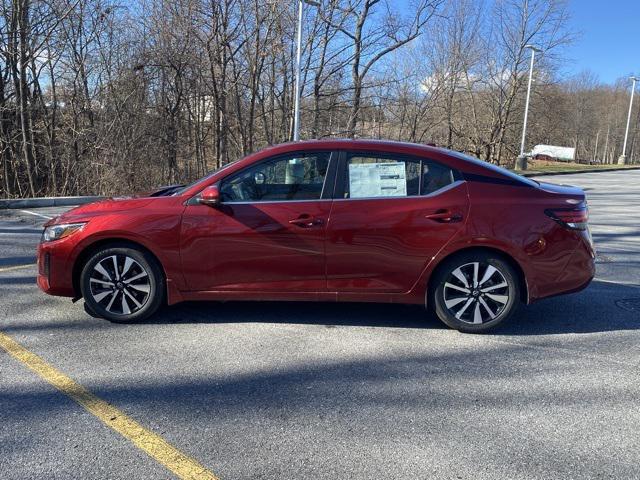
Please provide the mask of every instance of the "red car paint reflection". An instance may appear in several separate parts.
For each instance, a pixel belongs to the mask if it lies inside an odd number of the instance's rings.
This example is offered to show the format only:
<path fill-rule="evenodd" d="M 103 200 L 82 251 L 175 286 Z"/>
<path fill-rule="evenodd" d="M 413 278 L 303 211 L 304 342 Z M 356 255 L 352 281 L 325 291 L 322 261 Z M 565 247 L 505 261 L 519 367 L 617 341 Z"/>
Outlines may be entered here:
<path fill-rule="evenodd" d="M 167 196 L 107 200 L 76 208 L 49 222 L 48 226 L 83 223 L 82 229 L 62 239 L 42 242 L 38 248 L 39 269 L 38 286 L 49 294 L 79 298 L 83 294 L 80 276 L 89 256 L 115 242 L 129 244 L 150 254 L 162 266 L 167 304 L 188 300 L 307 300 L 385 302 L 426 304 L 434 272 L 448 259 L 463 252 L 493 252 L 512 266 L 520 284 L 520 297 L 525 303 L 586 287 L 594 275 L 594 253 L 586 225 L 586 201 L 584 191 L 574 187 L 538 183 L 455 152 L 429 146 L 383 141 L 327 140 L 283 144 L 257 152 Z M 220 190 L 220 202 L 214 205 L 199 202 L 204 189 L 215 184 Z"/>

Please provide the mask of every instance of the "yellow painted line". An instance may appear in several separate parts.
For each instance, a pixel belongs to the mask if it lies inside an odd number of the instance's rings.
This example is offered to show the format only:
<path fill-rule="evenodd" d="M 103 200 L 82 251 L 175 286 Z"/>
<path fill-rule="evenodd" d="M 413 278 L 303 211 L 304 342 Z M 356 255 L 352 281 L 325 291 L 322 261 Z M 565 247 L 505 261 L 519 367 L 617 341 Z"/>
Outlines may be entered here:
<path fill-rule="evenodd" d="M 0 269 L 0 273 L 5 272 L 22 269 L 28 268 L 37 265 L 35 264 L 27 264 L 25 265 L 19 265 L 7 267 L 1 267 Z"/>
<path fill-rule="evenodd" d="M 46 381 L 79 404 L 109 427 L 113 429 L 168 469 L 181 479 L 204 480 L 216 480 L 217 477 L 194 459 L 184 454 L 158 435 L 148 430 L 116 408 L 93 394 L 64 374 L 47 363 L 41 358 L 24 347 L 4 333 L 0 331 L 0 346 L 12 356 L 35 372 Z"/>

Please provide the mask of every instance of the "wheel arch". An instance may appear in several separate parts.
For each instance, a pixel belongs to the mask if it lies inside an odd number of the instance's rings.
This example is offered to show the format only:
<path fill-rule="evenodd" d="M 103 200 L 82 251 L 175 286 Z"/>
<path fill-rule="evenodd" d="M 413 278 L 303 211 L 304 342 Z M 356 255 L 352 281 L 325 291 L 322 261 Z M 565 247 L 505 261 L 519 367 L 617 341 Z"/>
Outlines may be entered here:
<path fill-rule="evenodd" d="M 498 248 L 487 246 L 481 246 L 478 245 L 466 247 L 453 251 L 439 259 L 429 275 L 429 280 L 436 278 L 445 263 L 451 259 L 461 255 L 476 252 L 490 253 L 499 257 L 508 263 L 514 270 L 517 274 L 518 278 L 518 283 L 521 293 L 521 300 L 525 303 L 529 303 L 529 287 L 523 267 L 515 258 L 505 251 Z M 435 286 L 433 282 L 429 281 L 425 293 L 425 302 L 429 306 L 429 299 L 433 293 Z"/>
<path fill-rule="evenodd" d="M 103 238 L 84 246 L 74 261 L 72 272 L 72 282 L 75 298 L 79 298 L 82 296 L 80 284 L 80 277 L 83 268 L 86 263 L 93 254 L 101 249 L 108 247 L 120 247 L 135 248 L 142 251 L 147 254 L 157 262 L 163 274 L 165 282 L 167 281 L 167 273 L 162 263 L 156 254 L 146 246 L 141 243 L 125 238 L 112 237 L 108 238 Z"/>

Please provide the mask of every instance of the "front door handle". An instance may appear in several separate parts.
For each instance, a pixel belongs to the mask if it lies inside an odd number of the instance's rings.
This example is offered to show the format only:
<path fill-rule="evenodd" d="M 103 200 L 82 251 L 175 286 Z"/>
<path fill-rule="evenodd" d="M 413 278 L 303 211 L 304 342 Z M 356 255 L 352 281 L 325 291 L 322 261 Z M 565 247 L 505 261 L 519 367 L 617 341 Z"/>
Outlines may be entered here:
<path fill-rule="evenodd" d="M 297 218 L 291 220 L 287 223 L 301 227 L 306 228 L 322 225 L 323 224 L 323 220 L 311 216 L 307 214 L 302 214 Z"/>
<path fill-rule="evenodd" d="M 458 213 L 453 213 L 448 210 L 439 210 L 434 213 L 425 215 L 425 218 L 436 221 L 442 223 L 453 223 L 458 222 L 462 220 L 462 215 Z"/>

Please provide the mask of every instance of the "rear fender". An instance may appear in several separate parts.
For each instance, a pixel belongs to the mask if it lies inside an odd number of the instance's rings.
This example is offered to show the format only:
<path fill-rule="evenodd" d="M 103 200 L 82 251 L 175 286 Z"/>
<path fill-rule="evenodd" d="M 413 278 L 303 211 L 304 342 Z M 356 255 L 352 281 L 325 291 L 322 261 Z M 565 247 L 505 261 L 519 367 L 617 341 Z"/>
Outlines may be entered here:
<path fill-rule="evenodd" d="M 451 256 L 465 250 L 480 248 L 495 251 L 513 261 L 522 272 L 525 291 L 523 297 L 526 304 L 530 303 L 532 299 L 536 298 L 537 292 L 536 285 L 529 282 L 531 269 L 528 259 L 518 253 L 518 250 L 505 243 L 481 237 L 455 241 L 456 239 L 444 246 L 426 267 L 409 294 L 412 298 L 424 300 L 428 290 L 429 285 L 429 281 L 434 272 L 441 263 Z"/>

